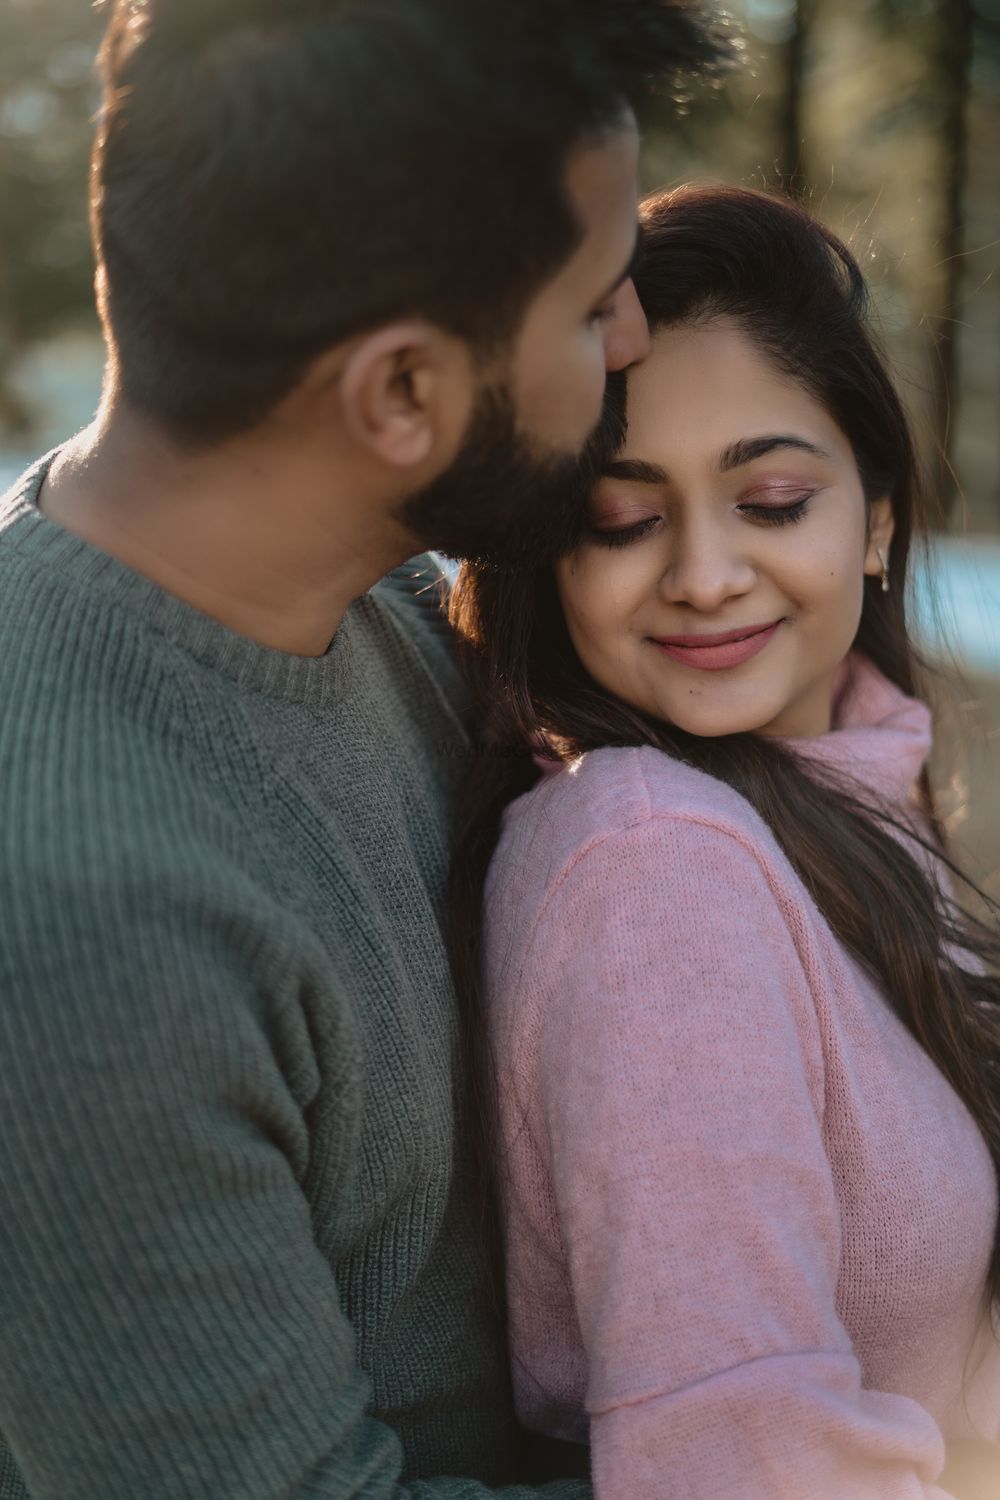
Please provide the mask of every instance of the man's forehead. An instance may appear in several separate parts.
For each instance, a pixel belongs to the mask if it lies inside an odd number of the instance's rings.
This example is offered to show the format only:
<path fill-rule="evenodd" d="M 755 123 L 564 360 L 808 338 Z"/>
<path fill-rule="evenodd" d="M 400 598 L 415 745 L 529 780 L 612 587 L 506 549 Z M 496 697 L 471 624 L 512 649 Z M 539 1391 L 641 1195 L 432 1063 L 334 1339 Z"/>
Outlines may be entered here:
<path fill-rule="evenodd" d="M 624 271 L 634 251 L 638 229 L 637 215 L 639 139 L 634 123 L 626 120 L 620 128 L 576 148 L 567 165 L 566 186 L 583 234 L 573 260 L 582 274 L 601 269 L 610 280 Z"/>
<path fill-rule="evenodd" d="M 621 206 L 624 199 L 633 207 L 637 199 L 637 182 L 640 138 L 634 120 L 623 116 L 621 123 L 597 136 L 581 141 L 571 152 L 567 160 L 566 181 L 568 192 L 581 213 L 594 222 L 604 212 Z"/>

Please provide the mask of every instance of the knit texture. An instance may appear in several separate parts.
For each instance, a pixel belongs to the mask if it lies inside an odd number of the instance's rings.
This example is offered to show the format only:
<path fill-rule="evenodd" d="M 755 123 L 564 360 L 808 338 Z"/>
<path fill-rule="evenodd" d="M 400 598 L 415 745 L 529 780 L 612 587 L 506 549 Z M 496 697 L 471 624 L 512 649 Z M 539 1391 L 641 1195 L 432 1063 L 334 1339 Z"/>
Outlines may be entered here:
<path fill-rule="evenodd" d="M 456 1123 L 455 1006 L 439 924 L 451 804 L 467 760 L 462 695 L 428 559 L 417 560 L 352 605 L 324 658 L 297 658 L 247 641 L 43 517 L 36 508 L 45 462 L 0 503 L 0 1268 L 0 1494 L 3 1500 L 291 1500 L 296 1497 L 475 1500 L 519 1473 L 503 1337 L 481 1310 L 470 1166 Z M 575 1480 L 545 1492 L 568 1500 L 590 1494 Z"/>
<path fill-rule="evenodd" d="M 997 1215 L 996 1177 L 984 1140 L 962 1103 L 862 969 L 843 951 L 761 818 L 732 789 L 652 748 L 606 748 L 550 775 L 508 809 L 487 887 L 488 980 L 504 1139 L 512 1338 L 518 1411 L 535 1427 L 591 1441 L 595 1489 L 603 1500 L 936 1500 L 946 1439 L 999 1436 L 1000 1359 L 982 1301 Z M 838 767 L 903 812 L 929 747 L 929 714 L 854 657 L 841 685 L 834 733 L 796 744 L 803 754 Z"/>

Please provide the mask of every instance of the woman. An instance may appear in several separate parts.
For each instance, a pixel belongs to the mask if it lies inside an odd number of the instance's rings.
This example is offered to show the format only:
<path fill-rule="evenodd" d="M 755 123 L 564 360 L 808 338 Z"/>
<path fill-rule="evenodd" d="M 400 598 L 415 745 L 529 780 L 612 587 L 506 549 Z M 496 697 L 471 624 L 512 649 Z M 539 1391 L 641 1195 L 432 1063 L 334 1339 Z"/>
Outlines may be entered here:
<path fill-rule="evenodd" d="M 1000 1157 L 1000 945 L 994 932 L 961 917 L 948 895 L 950 869 L 926 780 L 930 714 L 917 698 L 903 606 L 918 487 L 908 423 L 865 326 L 865 288 L 849 251 L 797 206 L 754 192 L 708 187 L 658 196 L 644 204 L 646 252 L 636 283 L 654 334 L 651 356 L 628 374 L 628 438 L 597 481 L 574 546 L 553 565 L 464 569 L 451 609 L 471 647 L 488 727 L 452 872 L 456 969 L 475 1050 L 487 1010 L 500 1140 L 512 1349 L 521 1418 L 554 1436 L 590 1442 L 598 1500 L 862 1500 L 1000 1493 L 1000 1354 L 990 1317 L 999 1286 L 996 1165 Z"/>

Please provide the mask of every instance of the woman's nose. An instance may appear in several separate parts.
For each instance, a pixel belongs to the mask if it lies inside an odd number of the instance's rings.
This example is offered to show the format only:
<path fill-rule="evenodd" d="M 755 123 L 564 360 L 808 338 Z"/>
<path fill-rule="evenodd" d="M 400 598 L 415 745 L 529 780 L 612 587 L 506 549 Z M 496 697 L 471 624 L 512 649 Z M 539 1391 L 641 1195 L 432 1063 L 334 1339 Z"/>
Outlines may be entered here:
<path fill-rule="evenodd" d="M 670 557 L 661 579 L 661 594 L 669 603 L 689 605 L 700 612 L 711 613 L 719 610 L 729 601 L 746 595 L 756 584 L 756 571 L 749 558 L 718 529 L 702 526 L 684 528 L 676 534 Z"/>
<path fill-rule="evenodd" d="M 632 282 L 629 278 L 617 289 L 605 326 L 604 343 L 606 369 L 610 372 L 623 369 L 645 358 L 650 349 L 650 338 L 647 320 Z"/>

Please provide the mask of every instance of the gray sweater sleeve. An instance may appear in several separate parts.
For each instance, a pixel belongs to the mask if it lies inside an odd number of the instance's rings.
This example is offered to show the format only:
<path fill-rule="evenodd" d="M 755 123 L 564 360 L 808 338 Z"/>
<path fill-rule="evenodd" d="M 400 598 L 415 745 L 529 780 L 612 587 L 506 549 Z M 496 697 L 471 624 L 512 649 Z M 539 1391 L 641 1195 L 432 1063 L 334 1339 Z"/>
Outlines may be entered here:
<path fill-rule="evenodd" d="M 278 926 L 248 877 L 209 880 L 177 862 L 130 861 L 127 845 L 111 870 L 24 870 L 15 883 L 7 866 L 0 880 L 5 937 L 0 962 L 0 1200 L 0 1426 L 33 1500 L 322 1500 L 482 1500 L 488 1493 L 584 1500 L 591 1490 L 583 1481 L 490 1492 L 472 1479 L 444 1477 L 403 1484 L 401 1446 L 392 1430 L 369 1416 L 371 1397 L 330 1265 L 316 1247 L 301 1181 L 308 1165 L 309 1023 L 310 933 Z M 345 1089 L 349 1087 L 350 1038 L 344 1033 Z"/>

